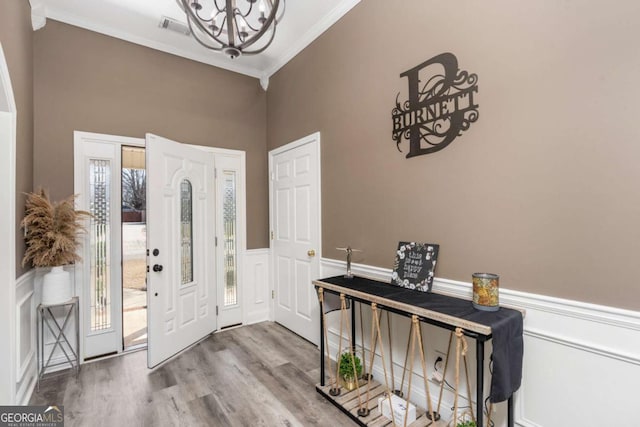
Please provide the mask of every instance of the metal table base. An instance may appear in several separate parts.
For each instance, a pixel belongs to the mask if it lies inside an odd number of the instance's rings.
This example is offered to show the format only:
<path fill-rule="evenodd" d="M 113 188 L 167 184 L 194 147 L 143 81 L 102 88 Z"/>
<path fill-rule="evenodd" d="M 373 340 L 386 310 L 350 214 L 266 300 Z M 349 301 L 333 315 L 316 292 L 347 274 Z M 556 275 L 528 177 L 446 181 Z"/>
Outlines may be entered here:
<path fill-rule="evenodd" d="M 40 380 L 45 374 L 48 368 L 69 364 L 75 370 L 76 378 L 79 371 L 79 297 L 74 297 L 67 302 L 56 304 L 40 304 L 37 309 L 37 365 L 38 369 L 37 382 L 37 387 L 39 391 Z M 55 339 L 50 353 L 45 362 L 45 344 L 44 340 L 45 330 L 45 325 Z M 52 358 L 57 348 L 60 348 L 67 361 L 52 364 Z M 53 311 L 58 308 L 62 308 L 63 314 L 61 324 L 57 319 Z M 75 347 L 72 346 L 67 336 L 69 332 L 75 333 Z M 72 331 L 67 331 L 70 327 L 69 322 L 73 317 L 75 324 Z"/>

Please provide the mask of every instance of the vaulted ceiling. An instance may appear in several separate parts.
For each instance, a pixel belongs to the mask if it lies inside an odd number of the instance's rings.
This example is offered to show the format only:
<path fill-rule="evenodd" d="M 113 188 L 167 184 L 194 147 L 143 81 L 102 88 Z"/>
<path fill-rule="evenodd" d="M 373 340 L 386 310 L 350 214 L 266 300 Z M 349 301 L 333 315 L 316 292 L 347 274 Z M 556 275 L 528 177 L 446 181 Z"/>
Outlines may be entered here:
<path fill-rule="evenodd" d="M 357 4 L 361 0 L 287 0 L 284 18 L 279 25 L 272 45 L 262 54 L 231 59 L 222 53 L 209 50 L 198 44 L 191 36 L 187 36 L 161 28 L 160 23 L 164 16 L 186 23 L 186 17 L 175 0 L 30 0 L 35 20 L 51 19 L 87 29 L 197 61 L 262 79 L 267 79 Z"/>

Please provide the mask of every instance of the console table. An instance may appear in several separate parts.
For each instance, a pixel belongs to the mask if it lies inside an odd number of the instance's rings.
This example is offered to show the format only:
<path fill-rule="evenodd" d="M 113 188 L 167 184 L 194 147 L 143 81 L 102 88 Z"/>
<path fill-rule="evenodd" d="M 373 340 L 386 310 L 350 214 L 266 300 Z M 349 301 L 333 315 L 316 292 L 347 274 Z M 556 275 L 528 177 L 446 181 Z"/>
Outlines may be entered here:
<path fill-rule="evenodd" d="M 520 385 L 522 366 L 522 330 L 523 312 L 502 307 L 497 312 L 488 312 L 476 310 L 470 301 L 435 293 L 427 293 L 406 289 L 372 279 L 356 276 L 352 278 L 337 276 L 313 281 L 316 290 L 322 289 L 324 293 L 343 295 L 352 301 L 369 305 L 375 303 L 381 309 L 406 317 L 418 316 L 419 321 L 453 331 L 457 328 L 462 328 L 464 335 L 476 341 L 476 426 L 483 426 L 484 410 L 484 372 L 485 362 L 484 355 L 486 342 L 493 339 L 494 357 L 494 376 L 492 380 L 492 401 L 508 400 L 508 427 L 514 427 L 513 393 Z M 320 304 L 320 335 L 320 351 L 321 359 L 320 384 L 316 387 L 317 391 L 361 425 L 366 425 L 353 413 L 346 409 L 325 392 L 325 344 L 323 334 L 324 326 L 322 314 L 325 308 Z M 354 304 L 351 304 L 351 336 L 355 338 L 355 315 Z M 496 370 L 497 352 L 501 366 Z M 496 380 L 495 376 L 498 370 L 501 377 Z M 500 351 L 504 347 L 506 351 Z"/>

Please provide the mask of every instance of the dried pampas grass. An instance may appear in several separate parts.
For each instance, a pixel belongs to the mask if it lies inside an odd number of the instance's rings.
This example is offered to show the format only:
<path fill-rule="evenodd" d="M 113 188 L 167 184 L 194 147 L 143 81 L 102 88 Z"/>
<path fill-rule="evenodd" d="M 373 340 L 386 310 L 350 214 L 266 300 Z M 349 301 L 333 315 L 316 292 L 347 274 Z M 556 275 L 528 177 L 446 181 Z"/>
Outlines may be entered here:
<path fill-rule="evenodd" d="M 79 233 L 85 231 L 81 221 L 92 214 L 74 209 L 75 196 L 71 196 L 60 202 L 52 203 L 44 190 L 40 189 L 36 192 L 27 194 L 25 216 L 20 225 L 27 231 L 25 237 L 27 248 L 21 264 L 24 266 L 30 262 L 35 267 L 47 267 L 60 266 L 74 263 L 80 260 L 77 250 L 78 243 L 77 238 Z"/>

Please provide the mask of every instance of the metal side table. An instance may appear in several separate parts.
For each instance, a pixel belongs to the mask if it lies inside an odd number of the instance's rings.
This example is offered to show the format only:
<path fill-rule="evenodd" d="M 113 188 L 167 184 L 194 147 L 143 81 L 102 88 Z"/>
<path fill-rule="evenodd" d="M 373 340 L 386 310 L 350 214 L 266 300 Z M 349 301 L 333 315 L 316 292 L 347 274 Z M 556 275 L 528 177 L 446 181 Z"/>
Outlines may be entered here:
<path fill-rule="evenodd" d="M 46 305 L 48 304 L 40 304 L 37 309 L 37 313 L 38 317 L 37 322 L 37 365 L 38 369 L 37 382 L 38 391 L 41 378 L 44 376 L 47 368 L 63 365 L 69 363 L 75 370 L 76 378 L 79 371 L 79 299 L 77 296 L 64 303 Z M 54 344 L 45 363 L 45 353 L 44 330 L 45 324 L 54 338 Z M 51 364 L 53 354 L 58 346 L 67 360 L 59 363 Z M 63 308 L 62 323 L 59 322 L 52 310 L 58 308 Z M 75 333 L 75 348 L 72 346 L 67 337 L 69 333 Z M 73 328 L 68 324 L 73 317 L 75 324 Z"/>

